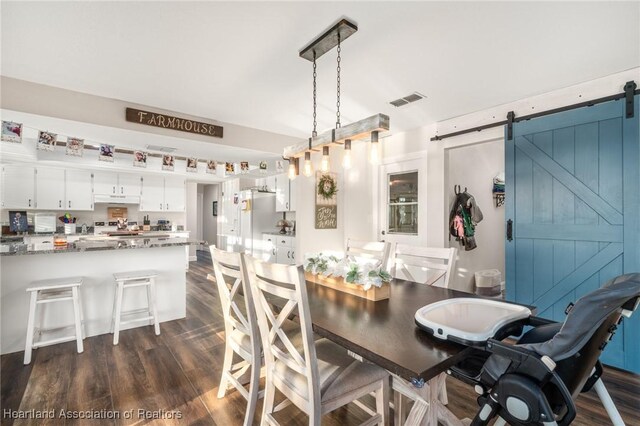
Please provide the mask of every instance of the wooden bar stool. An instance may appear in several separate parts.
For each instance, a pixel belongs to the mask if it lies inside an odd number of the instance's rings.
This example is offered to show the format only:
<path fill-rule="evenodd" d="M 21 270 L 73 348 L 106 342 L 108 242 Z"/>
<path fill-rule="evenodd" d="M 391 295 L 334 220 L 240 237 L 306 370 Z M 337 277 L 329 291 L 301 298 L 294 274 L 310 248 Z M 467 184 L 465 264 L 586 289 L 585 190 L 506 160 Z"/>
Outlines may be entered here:
<path fill-rule="evenodd" d="M 25 366 L 31 362 L 32 354 L 32 350 L 39 347 L 75 340 L 77 341 L 77 353 L 83 353 L 83 342 L 84 334 L 82 306 L 78 287 L 79 288 L 83 281 L 82 277 L 66 278 L 54 279 L 34 281 L 26 291 L 30 293 L 30 305 L 28 319 L 24 361 Z M 36 312 L 38 305 L 49 303 L 61 302 L 63 301 L 72 301 L 74 313 L 74 325 L 49 329 L 40 328 L 36 329 L 35 324 Z M 37 330 L 40 335 L 44 332 L 68 328 L 75 326 L 75 333 L 71 336 L 67 336 L 34 342 L 34 335 Z"/>
<path fill-rule="evenodd" d="M 117 345 L 119 341 L 119 332 L 122 325 L 143 321 L 153 320 L 156 335 L 160 335 L 160 330 L 157 312 L 156 298 L 155 278 L 159 272 L 152 270 L 117 273 L 113 275 L 116 282 L 116 290 L 113 307 L 112 332 L 114 336 L 112 344 Z M 138 309 L 126 312 L 122 312 L 122 306 L 124 294 L 123 290 L 139 286 L 146 286 L 147 292 L 147 308 Z M 122 321 L 122 316 L 134 314 L 145 312 L 149 314 L 144 317 L 131 319 L 126 321 Z"/>

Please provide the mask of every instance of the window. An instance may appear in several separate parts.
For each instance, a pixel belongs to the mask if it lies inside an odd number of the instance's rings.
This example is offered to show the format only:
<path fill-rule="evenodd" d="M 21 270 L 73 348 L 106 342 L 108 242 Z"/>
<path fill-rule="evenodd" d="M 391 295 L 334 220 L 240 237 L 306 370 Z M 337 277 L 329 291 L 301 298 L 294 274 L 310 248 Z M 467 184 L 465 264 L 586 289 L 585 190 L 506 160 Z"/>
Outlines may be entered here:
<path fill-rule="evenodd" d="M 388 181 L 389 188 L 388 192 L 388 234 L 401 234 L 418 235 L 418 171 L 412 172 L 404 172 L 396 174 L 388 174 Z"/>

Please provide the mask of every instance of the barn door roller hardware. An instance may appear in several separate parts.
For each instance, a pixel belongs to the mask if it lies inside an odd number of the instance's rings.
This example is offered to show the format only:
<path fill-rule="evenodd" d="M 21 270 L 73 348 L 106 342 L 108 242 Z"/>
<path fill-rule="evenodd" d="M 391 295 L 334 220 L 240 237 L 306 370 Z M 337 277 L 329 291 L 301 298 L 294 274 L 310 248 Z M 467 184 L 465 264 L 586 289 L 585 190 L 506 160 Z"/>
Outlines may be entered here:
<path fill-rule="evenodd" d="M 634 94 L 638 85 L 633 81 L 629 81 L 624 85 L 626 104 L 626 118 L 634 118 Z"/>
<path fill-rule="evenodd" d="M 514 110 L 507 113 L 507 139 L 512 141 L 513 137 L 513 124 L 515 116 Z"/>
<path fill-rule="evenodd" d="M 625 118 L 632 118 L 634 115 L 634 110 L 633 97 L 640 94 L 640 89 L 637 89 L 637 84 L 633 81 L 629 81 L 624 86 L 624 92 L 578 103 L 570 105 L 523 116 L 513 117 L 512 123 L 516 123 L 540 117 L 583 107 L 587 107 L 606 102 L 625 99 L 626 107 Z M 452 137 L 484 130 L 509 124 L 509 120 L 502 120 L 442 135 L 436 135 L 429 140 L 433 141 L 437 141 Z M 508 139 L 510 140 L 508 128 L 507 132 Z"/>

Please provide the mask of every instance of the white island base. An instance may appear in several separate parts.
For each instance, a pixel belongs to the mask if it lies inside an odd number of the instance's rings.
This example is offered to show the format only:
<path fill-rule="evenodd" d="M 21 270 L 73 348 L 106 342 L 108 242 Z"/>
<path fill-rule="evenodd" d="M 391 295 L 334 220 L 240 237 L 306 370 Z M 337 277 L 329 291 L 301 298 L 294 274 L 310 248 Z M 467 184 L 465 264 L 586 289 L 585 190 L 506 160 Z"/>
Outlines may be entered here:
<path fill-rule="evenodd" d="M 158 317 L 161 322 L 184 318 L 186 314 L 186 291 L 185 252 L 189 246 L 160 247 L 120 250 L 109 250 L 2 256 L 1 261 L 0 303 L 1 307 L 1 354 L 24 351 L 29 307 L 29 295 L 26 291 L 32 281 L 46 279 L 80 276 L 85 277 L 80 291 L 82 300 L 86 337 L 110 333 L 115 287 L 113 273 L 153 269 L 159 272 L 156 283 Z M 52 328 L 73 325 L 73 307 L 70 303 L 39 304 L 35 327 Z M 147 307 L 146 288 L 136 287 L 124 291 L 123 312 Z M 133 324 L 123 325 L 122 329 L 147 325 L 150 321 L 141 321 Z M 55 335 L 73 335 L 73 328 L 61 330 Z M 151 327 L 148 332 L 154 335 Z"/>

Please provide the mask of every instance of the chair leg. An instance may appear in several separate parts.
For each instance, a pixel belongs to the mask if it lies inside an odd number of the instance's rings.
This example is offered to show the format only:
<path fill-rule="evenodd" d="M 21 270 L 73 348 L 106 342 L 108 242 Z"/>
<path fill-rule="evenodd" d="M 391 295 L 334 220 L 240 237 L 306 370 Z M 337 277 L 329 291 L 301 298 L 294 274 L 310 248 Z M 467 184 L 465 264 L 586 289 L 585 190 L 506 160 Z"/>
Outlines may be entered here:
<path fill-rule="evenodd" d="M 37 304 L 36 305 L 38 291 L 31 291 L 27 329 L 26 339 L 24 360 L 24 364 L 26 365 L 30 364 L 32 356 L 33 344 L 33 340 L 35 321 L 35 316 Z"/>
<path fill-rule="evenodd" d="M 113 344 L 118 346 L 119 340 L 119 335 L 121 319 L 122 305 L 124 288 L 124 284 L 118 281 L 117 286 L 115 304 L 115 311 L 114 326 L 114 333 Z"/>
<path fill-rule="evenodd" d="M 77 344 L 77 352 L 82 353 L 84 349 L 83 346 L 83 336 L 81 318 L 80 308 L 79 301 L 78 287 L 74 286 L 72 289 L 72 296 L 74 313 L 75 329 L 76 338 Z"/>
<path fill-rule="evenodd" d="M 446 373 L 441 373 L 440 375 L 439 388 L 439 400 L 443 403 L 441 404 L 447 405 L 448 403 L 448 398 L 446 385 L 446 381 L 447 377 Z"/>
<path fill-rule="evenodd" d="M 227 375 L 232 373 L 230 372 L 233 361 L 233 350 L 229 343 L 225 343 L 225 353 L 223 362 L 222 373 L 217 396 L 219 400 L 220 399 L 225 397 L 226 391 L 228 386 L 228 382 Z"/>
<path fill-rule="evenodd" d="M 156 335 L 160 335 L 160 329 L 158 315 L 157 311 L 156 294 L 155 278 L 152 277 L 149 284 L 151 293 L 151 299 L 152 313 L 154 320 L 154 327 Z"/>
<path fill-rule="evenodd" d="M 263 409 L 261 421 L 261 426 L 269 425 L 270 423 L 267 417 L 274 413 L 275 393 L 275 385 L 270 381 L 270 377 L 267 375 L 263 405 Z M 310 422 L 311 424 L 311 417 Z"/>
<path fill-rule="evenodd" d="M 404 423 L 404 417 L 406 416 L 406 412 L 407 402 L 405 397 L 398 391 L 394 391 L 394 425 L 399 426 Z"/>
<path fill-rule="evenodd" d="M 254 362 L 251 366 L 251 376 L 249 386 L 249 397 L 247 403 L 247 408 L 245 416 L 244 426 L 248 426 L 252 425 L 255 414 L 259 392 L 260 373 L 261 369 L 259 359 L 257 365 L 254 358 Z"/>
<path fill-rule="evenodd" d="M 381 426 L 385 426 L 389 424 L 389 376 L 381 381 L 381 385 L 380 389 L 376 391 L 375 397 L 376 403 L 376 412 L 381 415 L 381 420 L 379 424 Z"/>

